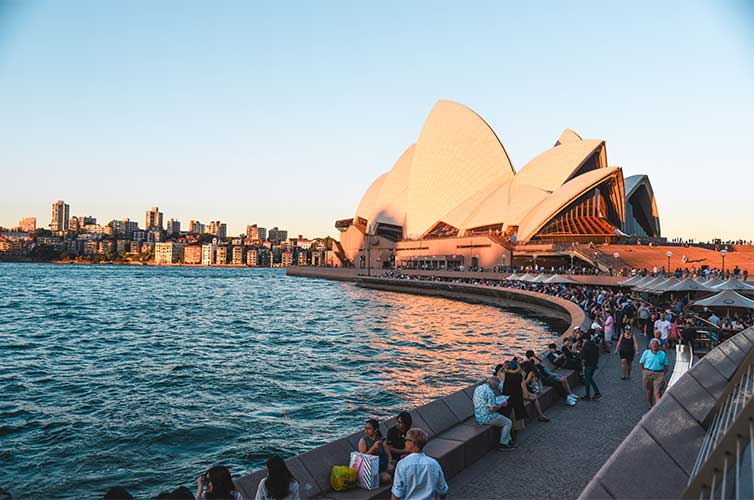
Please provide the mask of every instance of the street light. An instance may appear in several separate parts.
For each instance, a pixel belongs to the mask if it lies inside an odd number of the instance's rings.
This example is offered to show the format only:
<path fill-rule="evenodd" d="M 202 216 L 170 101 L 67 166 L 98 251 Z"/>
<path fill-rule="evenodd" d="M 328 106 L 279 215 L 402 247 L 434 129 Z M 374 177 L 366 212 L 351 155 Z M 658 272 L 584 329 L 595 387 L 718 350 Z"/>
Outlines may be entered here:
<path fill-rule="evenodd" d="M 722 258 L 722 279 L 724 279 L 725 275 L 725 256 L 727 255 L 727 251 L 726 249 L 722 249 L 720 252 L 720 254 Z"/>
<path fill-rule="evenodd" d="M 666 275 L 670 274 L 670 259 L 672 256 L 673 255 L 671 251 L 667 251 L 666 254 L 667 260 Z"/>
<path fill-rule="evenodd" d="M 620 256 L 619 251 L 618 253 L 617 251 L 613 253 L 613 256 L 615 260 L 615 270 L 616 276 L 618 273 L 618 260 Z"/>

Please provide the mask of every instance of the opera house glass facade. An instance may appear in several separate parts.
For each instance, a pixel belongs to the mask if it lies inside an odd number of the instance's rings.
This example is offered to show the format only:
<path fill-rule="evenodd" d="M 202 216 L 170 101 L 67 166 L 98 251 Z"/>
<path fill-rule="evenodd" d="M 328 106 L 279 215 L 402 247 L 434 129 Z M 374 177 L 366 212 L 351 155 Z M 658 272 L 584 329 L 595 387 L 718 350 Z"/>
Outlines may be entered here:
<path fill-rule="evenodd" d="M 572 130 L 566 129 L 552 147 L 531 160 L 516 172 L 500 139 L 485 121 L 471 109 L 452 101 L 438 101 L 427 118 L 416 142 L 407 148 L 390 170 L 374 180 L 363 196 L 352 218 L 337 221 L 336 226 L 341 232 L 338 254 L 343 265 L 374 268 L 421 265 L 436 268 L 510 265 L 517 247 L 574 242 L 607 242 L 630 235 L 660 237 L 659 217 L 652 188 L 647 176 L 641 174 L 624 179 L 622 167 L 608 165 L 605 141 L 596 139 L 583 139 Z"/>

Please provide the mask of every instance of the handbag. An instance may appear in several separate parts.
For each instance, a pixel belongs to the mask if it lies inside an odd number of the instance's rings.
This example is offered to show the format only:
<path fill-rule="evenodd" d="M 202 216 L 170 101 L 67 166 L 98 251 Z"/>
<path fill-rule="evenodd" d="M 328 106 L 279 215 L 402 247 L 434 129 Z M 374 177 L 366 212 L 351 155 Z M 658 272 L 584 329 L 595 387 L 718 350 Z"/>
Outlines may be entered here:
<path fill-rule="evenodd" d="M 357 483 L 358 487 L 368 490 L 374 490 L 378 488 L 380 483 L 379 462 L 379 457 L 358 452 L 351 452 L 349 465 L 357 470 Z"/>
<path fill-rule="evenodd" d="M 355 487 L 357 483 L 357 472 L 354 468 L 346 466 L 333 466 L 330 475 L 330 484 L 334 491 L 343 491 Z"/>
<path fill-rule="evenodd" d="M 540 394 L 542 391 L 542 384 L 538 377 L 533 379 L 527 386 L 528 391 L 533 394 Z"/>

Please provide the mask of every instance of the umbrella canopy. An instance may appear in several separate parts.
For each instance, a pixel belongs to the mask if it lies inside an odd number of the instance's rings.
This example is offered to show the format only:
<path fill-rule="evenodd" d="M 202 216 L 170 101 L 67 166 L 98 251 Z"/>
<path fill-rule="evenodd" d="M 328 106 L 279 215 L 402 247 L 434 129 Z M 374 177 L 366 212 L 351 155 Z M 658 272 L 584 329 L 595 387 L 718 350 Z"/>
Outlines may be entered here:
<path fill-rule="evenodd" d="M 719 284 L 714 286 L 714 290 L 729 290 L 750 291 L 754 291 L 754 286 L 748 284 L 743 281 L 735 279 L 730 279 Z"/>
<path fill-rule="evenodd" d="M 543 274 L 540 274 L 530 281 L 536 283 L 545 282 L 548 278 L 547 276 Z"/>
<path fill-rule="evenodd" d="M 663 293 L 670 290 L 673 287 L 677 285 L 682 281 L 677 278 L 672 277 L 665 280 L 657 285 L 652 287 L 652 292 L 659 293 Z"/>
<path fill-rule="evenodd" d="M 711 279 L 702 283 L 706 286 L 706 287 L 711 288 L 715 287 L 720 284 L 724 281 L 717 278 L 713 278 Z"/>
<path fill-rule="evenodd" d="M 621 286 L 633 286 L 644 277 L 637 275 L 632 277 L 622 281 L 618 282 L 617 284 Z"/>
<path fill-rule="evenodd" d="M 720 307 L 734 307 L 754 309 L 754 301 L 741 295 L 733 290 L 725 290 L 721 292 L 705 299 L 699 300 L 693 303 L 694 306 Z"/>
<path fill-rule="evenodd" d="M 647 275 L 636 281 L 631 285 L 633 288 L 637 288 L 645 284 L 657 278 Z"/>
<path fill-rule="evenodd" d="M 519 280 L 519 277 L 515 272 L 513 273 L 504 279 L 514 281 Z"/>
<path fill-rule="evenodd" d="M 556 274 L 549 278 L 545 281 L 546 283 L 561 284 L 578 284 L 579 282 L 568 277 Z"/>
<path fill-rule="evenodd" d="M 527 273 L 517 279 L 520 281 L 525 281 L 529 282 L 533 281 L 536 277 L 536 276 L 529 273 Z"/>
<path fill-rule="evenodd" d="M 657 277 L 643 283 L 633 287 L 634 290 L 641 291 L 651 291 L 654 287 L 654 286 L 658 285 L 667 279 L 664 277 Z"/>
<path fill-rule="evenodd" d="M 693 279 L 689 278 L 686 278 L 678 283 L 676 285 L 669 289 L 669 291 L 674 292 L 694 292 L 711 291 L 713 290 L 699 283 Z"/>

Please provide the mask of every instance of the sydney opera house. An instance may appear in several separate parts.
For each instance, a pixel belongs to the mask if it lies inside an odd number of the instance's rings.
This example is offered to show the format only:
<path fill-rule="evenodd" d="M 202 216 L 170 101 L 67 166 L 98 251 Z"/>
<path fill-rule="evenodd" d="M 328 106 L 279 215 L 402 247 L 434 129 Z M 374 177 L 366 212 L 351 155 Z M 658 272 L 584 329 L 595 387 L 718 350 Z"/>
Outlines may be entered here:
<path fill-rule="evenodd" d="M 517 254 L 540 248 L 556 249 L 578 242 L 611 242 L 631 236 L 660 237 L 660 223 L 652 187 L 646 174 L 624 178 L 621 166 L 609 166 L 605 141 L 597 139 L 583 139 L 574 131 L 566 129 L 552 147 L 531 160 L 516 173 L 501 140 L 485 121 L 471 109 L 454 102 L 439 100 L 427 117 L 417 141 L 406 149 L 391 169 L 374 180 L 363 196 L 352 218 L 336 221 L 336 228 L 341 231 L 339 255 L 343 265 L 374 268 L 399 266 L 444 268 L 453 266 L 484 267 L 513 264 Z"/>

